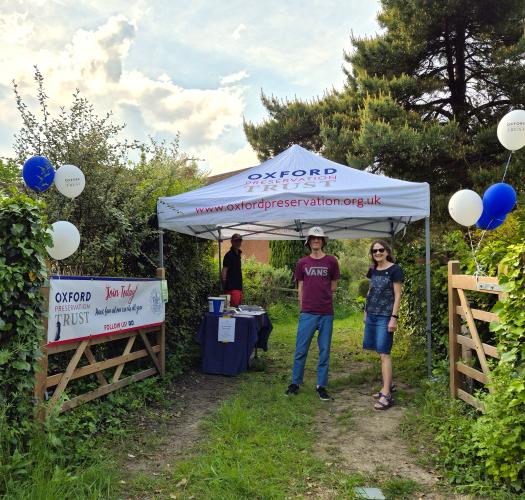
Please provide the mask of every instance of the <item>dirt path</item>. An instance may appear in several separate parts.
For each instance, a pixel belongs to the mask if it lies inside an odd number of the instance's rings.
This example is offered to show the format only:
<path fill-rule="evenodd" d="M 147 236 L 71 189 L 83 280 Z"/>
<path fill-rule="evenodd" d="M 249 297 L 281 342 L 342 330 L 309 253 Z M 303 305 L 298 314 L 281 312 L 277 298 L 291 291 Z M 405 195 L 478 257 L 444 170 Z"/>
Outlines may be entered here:
<path fill-rule="evenodd" d="M 409 498 L 443 499 L 453 498 L 457 499 L 468 498 L 447 493 L 440 493 L 437 488 L 440 477 L 417 464 L 417 459 L 408 449 L 401 435 L 399 427 L 407 410 L 407 400 L 411 398 L 412 388 L 398 383 L 398 390 L 394 393 L 395 405 L 386 411 L 378 411 L 373 408 L 375 400 L 370 396 L 378 387 L 372 387 L 369 382 L 359 383 L 359 376 L 356 383 L 352 383 L 352 373 L 350 373 L 349 382 L 333 392 L 334 400 L 328 403 L 319 414 L 317 420 L 318 441 L 317 454 L 325 463 L 338 468 L 342 471 L 351 474 L 359 474 L 368 478 L 371 483 L 396 479 L 413 481 L 419 485 L 418 491 Z M 357 366 L 354 369 L 356 373 L 364 366 Z"/>
<path fill-rule="evenodd" d="M 399 424 L 407 408 L 397 404 L 387 411 L 381 412 L 373 410 L 373 400 L 370 396 L 370 392 L 363 392 L 355 388 L 350 388 L 337 393 L 337 398 L 320 413 L 318 420 L 320 455 L 328 461 L 333 460 L 335 451 L 349 471 L 376 476 L 382 480 L 397 477 L 409 479 L 425 485 L 434 485 L 438 479 L 413 463 L 414 459 L 409 453 L 398 434 Z"/>
<path fill-rule="evenodd" d="M 140 429 L 148 430 L 143 435 L 130 442 L 124 451 L 123 461 L 125 472 L 124 476 L 133 476 L 143 474 L 155 476 L 168 470 L 179 459 L 188 457 L 188 453 L 191 448 L 201 437 L 199 427 L 203 419 L 217 409 L 228 397 L 233 391 L 239 379 L 228 377 L 206 375 L 192 370 L 181 377 L 174 388 L 167 396 L 167 404 L 160 408 L 151 408 L 135 425 Z"/>

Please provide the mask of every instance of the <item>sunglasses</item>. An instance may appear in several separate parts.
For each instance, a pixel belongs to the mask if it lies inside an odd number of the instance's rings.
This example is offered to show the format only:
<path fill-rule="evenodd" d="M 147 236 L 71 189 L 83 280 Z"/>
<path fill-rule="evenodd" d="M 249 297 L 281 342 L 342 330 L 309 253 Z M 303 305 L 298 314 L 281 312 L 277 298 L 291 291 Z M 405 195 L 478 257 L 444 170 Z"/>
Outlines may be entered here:
<path fill-rule="evenodd" d="M 372 249 L 371 252 L 373 254 L 379 253 L 383 253 L 385 252 L 385 248 L 379 248 L 375 249 Z"/>

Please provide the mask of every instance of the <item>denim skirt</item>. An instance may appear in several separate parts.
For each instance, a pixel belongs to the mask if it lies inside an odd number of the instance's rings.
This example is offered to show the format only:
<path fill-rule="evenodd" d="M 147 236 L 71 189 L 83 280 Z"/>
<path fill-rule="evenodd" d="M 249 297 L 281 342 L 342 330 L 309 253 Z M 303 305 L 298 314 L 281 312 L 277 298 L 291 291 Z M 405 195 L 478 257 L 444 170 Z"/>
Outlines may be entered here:
<path fill-rule="evenodd" d="M 393 332 L 388 332 L 388 324 L 390 320 L 390 316 L 367 314 L 365 325 L 363 344 L 363 349 L 376 351 L 381 354 L 390 354 L 393 343 Z"/>

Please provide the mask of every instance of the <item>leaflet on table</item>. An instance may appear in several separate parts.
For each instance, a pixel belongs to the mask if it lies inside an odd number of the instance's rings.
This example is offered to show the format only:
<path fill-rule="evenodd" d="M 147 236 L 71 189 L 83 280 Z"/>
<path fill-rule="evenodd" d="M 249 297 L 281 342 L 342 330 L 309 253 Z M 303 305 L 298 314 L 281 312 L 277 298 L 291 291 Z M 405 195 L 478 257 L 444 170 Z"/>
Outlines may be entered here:
<path fill-rule="evenodd" d="M 235 342 L 235 325 L 236 321 L 235 318 L 230 318 L 220 317 L 218 324 L 218 341 L 227 343 L 228 342 Z"/>

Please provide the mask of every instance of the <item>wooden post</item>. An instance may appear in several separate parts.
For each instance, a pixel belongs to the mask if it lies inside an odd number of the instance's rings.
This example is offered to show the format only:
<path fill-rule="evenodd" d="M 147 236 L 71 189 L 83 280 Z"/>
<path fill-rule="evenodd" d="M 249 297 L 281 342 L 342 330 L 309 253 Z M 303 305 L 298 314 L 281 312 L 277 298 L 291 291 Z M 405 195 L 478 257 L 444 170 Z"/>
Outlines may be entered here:
<path fill-rule="evenodd" d="M 471 348 L 467 346 L 462 344 L 461 347 L 461 358 L 464 365 L 471 367 L 472 363 L 473 354 Z M 473 393 L 473 379 L 464 375 L 463 374 L 462 380 L 464 388 L 471 394 Z M 465 333 L 468 333 L 468 329 L 466 327 L 462 327 L 461 330 L 462 335 L 465 335 Z"/>
<path fill-rule="evenodd" d="M 461 326 L 457 312 L 457 307 L 460 303 L 458 294 L 456 290 L 452 285 L 452 276 L 460 272 L 459 261 L 448 261 L 448 298 L 449 320 L 449 349 L 450 393 L 452 398 L 458 398 L 458 385 L 459 379 L 456 366 L 459 356 L 459 351 L 458 347 L 457 336 L 461 331 Z"/>
<path fill-rule="evenodd" d="M 165 338 L 165 320 L 160 327 L 159 335 L 159 339 L 158 339 L 160 347 L 159 357 L 160 371 L 160 376 L 163 377 L 165 376 L 165 343 L 166 345 Z M 165 279 L 165 268 L 157 268 L 157 277 L 163 280 Z"/>

